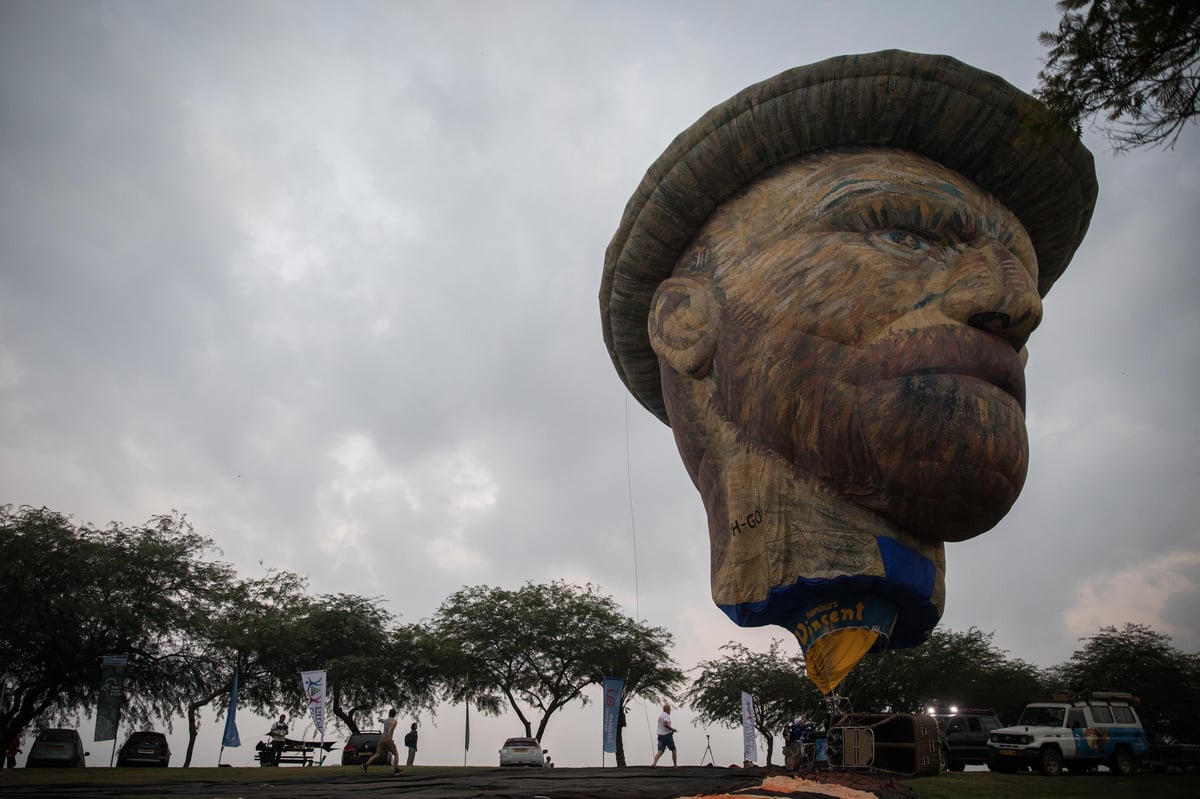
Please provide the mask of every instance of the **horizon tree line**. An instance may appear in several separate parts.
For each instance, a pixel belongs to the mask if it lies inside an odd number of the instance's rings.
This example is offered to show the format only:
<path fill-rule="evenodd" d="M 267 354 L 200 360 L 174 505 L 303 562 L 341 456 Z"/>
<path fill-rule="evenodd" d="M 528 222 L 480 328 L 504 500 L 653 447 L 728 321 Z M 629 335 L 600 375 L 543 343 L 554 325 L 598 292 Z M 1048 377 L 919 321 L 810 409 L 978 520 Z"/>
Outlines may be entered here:
<path fill-rule="evenodd" d="M 223 718 L 235 668 L 239 674 L 239 706 L 265 717 L 306 708 L 297 682 L 299 671 L 324 667 L 329 675 L 328 712 L 351 734 L 385 704 L 405 713 L 435 713 L 439 702 L 468 703 L 487 716 L 513 711 L 528 736 L 541 740 L 556 712 L 591 701 L 584 690 L 610 676 L 626 679 L 620 715 L 637 699 L 653 703 L 686 701 L 702 724 L 741 725 L 741 691 L 751 693 L 770 764 L 776 735 L 796 715 L 817 713 L 823 698 L 805 675 L 803 654 L 775 639 L 765 653 L 732 642 L 685 674 L 672 659 L 673 636 L 666 629 L 630 618 L 598 586 L 555 581 L 509 589 L 484 585 L 461 588 L 445 599 L 426 623 L 401 624 L 378 598 L 343 593 L 310 595 L 304 577 L 274 570 L 259 578 L 239 578 L 230 564 L 208 559 L 215 547 L 178 513 L 157 516 L 140 526 L 78 524 L 47 508 L 0 506 L 0 602 L 11 611 L 0 616 L 0 735 L 5 743 L 32 725 L 76 723 L 97 705 L 102 655 L 128 656 L 123 716 L 136 727 L 185 720 L 189 736 L 183 766 L 190 766 L 204 708 Z M 924 712 L 928 706 L 953 703 L 990 707 L 1010 723 L 1026 704 L 1058 690 L 1127 690 L 1141 697 L 1139 715 L 1153 740 L 1200 742 L 1200 654 L 1177 651 L 1169 637 L 1141 624 L 1102 628 L 1065 662 L 1043 670 L 995 647 L 992 632 L 936 630 L 923 646 L 866 656 L 841 686 L 857 712 Z M 620 725 L 616 764 L 626 765 Z"/>

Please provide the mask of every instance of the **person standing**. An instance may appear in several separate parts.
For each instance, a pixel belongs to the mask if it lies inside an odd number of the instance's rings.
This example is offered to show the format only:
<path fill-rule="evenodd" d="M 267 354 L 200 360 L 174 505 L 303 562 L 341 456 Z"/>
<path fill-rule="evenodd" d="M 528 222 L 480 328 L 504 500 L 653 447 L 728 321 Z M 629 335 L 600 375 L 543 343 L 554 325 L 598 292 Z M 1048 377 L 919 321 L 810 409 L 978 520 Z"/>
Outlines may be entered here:
<path fill-rule="evenodd" d="M 275 765 L 278 765 L 286 744 L 287 735 L 289 731 L 286 715 L 281 715 L 278 720 L 271 728 L 269 734 L 271 741 L 272 751 L 274 755 Z"/>
<path fill-rule="evenodd" d="M 386 752 L 390 754 L 394 765 L 393 776 L 404 772 L 399 766 L 399 755 L 394 740 L 394 736 L 398 721 L 396 717 L 396 712 L 394 708 L 389 711 L 388 718 L 379 720 L 384 724 L 383 734 L 374 753 L 368 761 L 361 765 L 362 774 L 367 774 L 369 765 L 379 759 L 382 753 Z"/>
<path fill-rule="evenodd" d="M 671 750 L 672 762 L 673 766 L 677 766 L 677 752 L 673 736 L 676 731 L 671 722 L 670 711 L 670 704 L 663 704 L 663 710 L 658 719 L 657 728 L 658 748 L 651 765 L 655 767 L 666 749 Z"/>
<path fill-rule="evenodd" d="M 12 738 L 7 747 L 5 753 L 5 766 L 10 769 L 16 768 L 17 764 L 16 759 L 16 755 L 22 751 L 20 747 L 21 739 L 21 734 L 19 733 Z"/>
<path fill-rule="evenodd" d="M 418 736 L 417 723 L 413 722 L 409 731 L 404 738 L 404 743 L 408 751 L 406 766 L 411 767 L 413 766 L 418 743 Z"/>

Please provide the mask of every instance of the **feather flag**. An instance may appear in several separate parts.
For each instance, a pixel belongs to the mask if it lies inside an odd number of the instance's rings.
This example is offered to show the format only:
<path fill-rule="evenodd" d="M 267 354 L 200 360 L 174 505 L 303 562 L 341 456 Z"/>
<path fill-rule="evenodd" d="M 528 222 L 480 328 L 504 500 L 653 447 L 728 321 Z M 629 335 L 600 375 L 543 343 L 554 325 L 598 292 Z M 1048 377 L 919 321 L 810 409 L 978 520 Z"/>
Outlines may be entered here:
<path fill-rule="evenodd" d="M 241 742 L 236 723 L 236 715 L 238 699 L 238 670 L 234 670 L 229 703 L 221 745 L 225 747 L 239 747 Z"/>

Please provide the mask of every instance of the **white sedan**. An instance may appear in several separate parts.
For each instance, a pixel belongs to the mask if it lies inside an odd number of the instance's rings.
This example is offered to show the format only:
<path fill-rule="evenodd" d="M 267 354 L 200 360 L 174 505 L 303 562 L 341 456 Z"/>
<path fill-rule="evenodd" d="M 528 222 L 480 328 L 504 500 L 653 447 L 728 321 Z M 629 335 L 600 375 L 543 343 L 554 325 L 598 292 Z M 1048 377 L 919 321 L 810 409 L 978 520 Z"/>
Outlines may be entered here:
<path fill-rule="evenodd" d="M 544 763 L 544 757 L 541 745 L 535 738 L 522 737 L 508 738 L 499 752 L 499 766 L 531 766 L 542 767 Z"/>

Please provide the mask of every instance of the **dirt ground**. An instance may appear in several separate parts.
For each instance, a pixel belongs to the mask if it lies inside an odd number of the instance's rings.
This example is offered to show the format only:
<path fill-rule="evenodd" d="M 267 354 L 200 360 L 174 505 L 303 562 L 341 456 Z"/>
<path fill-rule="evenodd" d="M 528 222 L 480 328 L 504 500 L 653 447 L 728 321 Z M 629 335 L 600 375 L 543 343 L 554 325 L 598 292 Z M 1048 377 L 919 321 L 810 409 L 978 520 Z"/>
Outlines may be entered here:
<path fill-rule="evenodd" d="M 268 780 L 236 780 L 217 782 L 173 782 L 167 779 L 150 784 L 120 786 L 96 783 L 69 785 L 2 785 L 0 797 L 18 799 L 232 799 L 317 799 L 321 797 L 404 797 L 411 799 L 645 799 L 679 799 L 683 797 L 773 796 L 825 798 L 838 795 L 838 785 L 885 799 L 906 799 L 913 795 L 889 775 L 845 772 L 803 775 L 806 780 L 828 786 L 829 790 L 795 790 L 797 784 L 788 780 L 770 780 L 766 790 L 760 788 L 768 778 L 785 775 L 781 770 L 699 767 L 660 768 L 634 767 L 630 768 L 480 769 L 416 773 L 392 777 L 383 774 L 322 776 L 316 769 L 313 777 L 272 783 Z"/>

